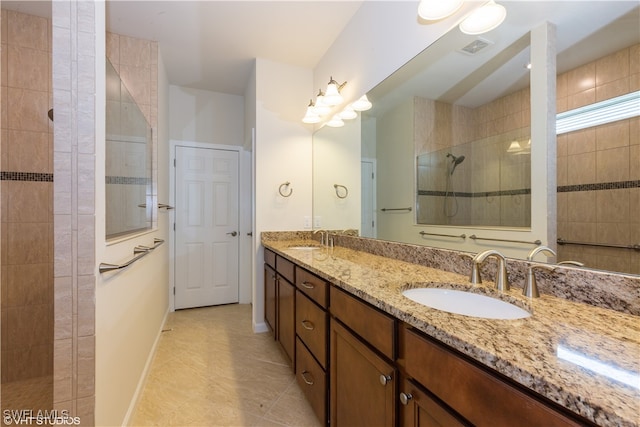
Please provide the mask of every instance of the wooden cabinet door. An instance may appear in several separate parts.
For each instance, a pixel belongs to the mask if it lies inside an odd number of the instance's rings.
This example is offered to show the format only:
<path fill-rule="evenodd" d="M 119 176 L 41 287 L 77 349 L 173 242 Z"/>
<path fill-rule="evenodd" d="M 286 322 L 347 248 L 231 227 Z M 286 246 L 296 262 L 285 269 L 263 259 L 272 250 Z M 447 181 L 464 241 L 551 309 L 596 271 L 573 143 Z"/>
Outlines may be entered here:
<path fill-rule="evenodd" d="M 274 334 L 274 338 L 277 338 L 276 311 L 277 309 L 277 293 L 276 274 L 272 267 L 265 264 L 264 278 L 265 296 L 265 321 Z"/>
<path fill-rule="evenodd" d="M 396 371 L 393 366 L 379 356 L 334 319 L 331 319 L 330 334 L 330 351 L 331 355 L 330 372 L 330 426 L 335 427 L 351 427 L 394 426 L 396 418 Z"/>
<path fill-rule="evenodd" d="M 289 360 L 290 364 L 293 366 L 295 346 L 295 287 L 287 280 L 280 276 L 277 281 L 278 287 L 278 321 L 278 329 L 277 338 Z"/>
<path fill-rule="evenodd" d="M 411 381 L 405 380 L 400 388 L 399 398 L 401 405 L 399 410 L 400 414 L 400 426 L 405 427 L 446 427 L 471 426 L 466 422 L 431 396 L 418 387 Z"/>

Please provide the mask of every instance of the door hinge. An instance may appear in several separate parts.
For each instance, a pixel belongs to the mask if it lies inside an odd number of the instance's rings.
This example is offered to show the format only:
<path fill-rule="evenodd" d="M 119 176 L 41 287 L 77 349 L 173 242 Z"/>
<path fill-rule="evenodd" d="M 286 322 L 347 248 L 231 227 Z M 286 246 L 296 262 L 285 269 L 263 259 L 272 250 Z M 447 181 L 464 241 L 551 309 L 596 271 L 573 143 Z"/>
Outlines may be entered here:
<path fill-rule="evenodd" d="M 177 230 L 176 229 L 176 224 L 174 221 L 173 226 L 173 231 Z"/>
<path fill-rule="evenodd" d="M 174 287 L 173 287 L 173 294 L 174 296 L 176 292 L 176 288 Z"/>
<path fill-rule="evenodd" d="M 173 166 L 176 167 L 176 160 L 174 157 L 173 162 Z"/>

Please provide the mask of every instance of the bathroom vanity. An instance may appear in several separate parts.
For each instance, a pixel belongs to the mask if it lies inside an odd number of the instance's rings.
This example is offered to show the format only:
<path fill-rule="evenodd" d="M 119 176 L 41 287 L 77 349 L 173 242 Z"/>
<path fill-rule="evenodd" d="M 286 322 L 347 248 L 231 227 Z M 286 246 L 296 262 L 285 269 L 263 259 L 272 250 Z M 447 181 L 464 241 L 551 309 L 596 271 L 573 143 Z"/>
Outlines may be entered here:
<path fill-rule="evenodd" d="M 524 298 L 517 284 L 499 296 L 490 282 L 471 286 L 467 276 L 343 247 L 310 249 L 304 245 L 319 245 L 314 241 L 266 239 L 262 236 L 265 249 L 265 313 L 276 313 L 275 335 L 290 358 L 299 383 L 321 423 L 333 426 L 378 425 L 392 426 L 479 425 L 563 426 L 571 425 L 640 426 L 638 376 L 640 369 L 640 324 L 638 316 L 543 294 L 539 299 Z M 531 316 L 512 320 L 489 319 L 466 316 L 426 307 L 402 295 L 403 290 L 423 287 L 459 289 L 501 298 L 528 311 Z M 294 316 L 277 314 L 282 310 L 290 311 L 291 294 L 278 295 L 278 280 L 293 283 Z M 290 336 L 283 344 L 282 331 L 295 329 L 293 354 L 289 354 Z"/>

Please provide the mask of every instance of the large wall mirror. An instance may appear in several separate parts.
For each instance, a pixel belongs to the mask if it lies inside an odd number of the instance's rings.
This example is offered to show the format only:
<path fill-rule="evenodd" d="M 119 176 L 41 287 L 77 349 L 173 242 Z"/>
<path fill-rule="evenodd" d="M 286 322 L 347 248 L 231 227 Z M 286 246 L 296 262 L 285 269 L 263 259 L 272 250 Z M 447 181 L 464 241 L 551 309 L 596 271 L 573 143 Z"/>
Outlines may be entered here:
<path fill-rule="evenodd" d="M 543 2 L 537 1 L 502 1 L 508 15 L 501 27 L 479 36 L 468 36 L 454 28 L 367 94 L 375 107 L 362 115 L 360 136 L 361 148 L 360 165 L 353 161 L 350 168 L 361 172 L 360 235 L 367 237 L 476 252 L 492 246 L 513 257 L 524 258 L 538 241 L 557 250 L 559 260 L 579 261 L 587 267 L 640 275 L 640 202 L 640 119 L 637 114 L 562 132 L 546 141 L 544 156 L 536 155 L 535 116 L 547 115 L 548 109 L 531 101 L 531 67 L 556 67 L 555 91 L 549 94 L 559 116 L 572 116 L 595 105 L 640 90 L 640 9 L 634 1 Z M 555 27 L 555 61 L 537 63 L 532 51 L 535 30 L 544 24 Z M 334 169 L 317 166 L 314 158 L 314 181 L 326 181 Z M 317 135 L 326 148 L 331 135 L 341 131 L 321 129 L 314 136 L 314 156 Z M 323 217 L 328 217 L 327 204 L 317 197 L 314 190 L 314 214 L 324 208 Z M 327 229 L 355 228 L 353 219 L 342 224 L 337 217 Z M 542 210 L 536 201 L 541 189 L 552 202 Z M 549 233 L 536 233 L 536 220 L 546 218 Z M 470 236 L 504 239 L 512 242 L 480 241 Z M 546 172 L 550 164 L 553 172 L 552 180 Z"/>
<path fill-rule="evenodd" d="M 107 240 L 118 239 L 128 235 L 151 229 L 153 223 L 152 184 L 152 145 L 151 128 L 140 109 L 121 80 L 113 65 L 107 59 L 106 64 L 106 231 Z"/>

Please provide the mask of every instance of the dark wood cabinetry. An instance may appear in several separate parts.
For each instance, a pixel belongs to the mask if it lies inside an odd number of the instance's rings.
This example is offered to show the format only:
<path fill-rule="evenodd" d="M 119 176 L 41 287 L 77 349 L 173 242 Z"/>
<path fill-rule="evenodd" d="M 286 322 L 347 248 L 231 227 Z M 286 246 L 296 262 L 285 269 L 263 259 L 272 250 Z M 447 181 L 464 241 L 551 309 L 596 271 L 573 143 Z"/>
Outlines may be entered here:
<path fill-rule="evenodd" d="M 447 427 L 470 426 L 471 424 L 462 419 L 432 395 L 413 382 L 408 380 L 404 380 L 400 388 L 399 396 L 400 404 L 400 421 L 399 425 L 403 427 Z"/>
<path fill-rule="evenodd" d="M 328 362 L 327 352 L 329 347 L 328 342 L 328 315 L 327 311 L 328 293 L 328 286 L 327 282 L 303 269 L 296 266 L 296 322 L 295 326 L 296 334 L 296 375 L 297 381 L 311 405 L 316 415 L 323 425 L 327 424 L 328 414 L 328 375 L 326 371 Z"/>
<path fill-rule="evenodd" d="M 403 347 L 401 351 L 407 375 L 419 383 L 475 426 L 525 426 L 532 427 L 575 426 L 582 425 L 532 395 L 513 386 L 487 370 L 480 367 L 441 344 L 405 326 L 401 330 Z"/>
<path fill-rule="evenodd" d="M 392 361 L 395 354 L 395 320 L 386 314 L 338 289 L 332 287 L 330 293 L 330 311 L 333 316 L 330 323 L 330 415 L 331 426 L 394 426 L 396 422 L 396 408 L 397 372 Z"/>
<path fill-rule="evenodd" d="M 394 426 L 396 418 L 396 371 L 392 364 L 381 357 L 344 327 L 336 319 L 331 319 L 330 334 L 331 357 L 330 378 L 330 421 L 331 427 L 347 427 Z"/>
<path fill-rule="evenodd" d="M 333 427 L 382 426 L 424 427 L 449 426 L 480 426 L 539 427 L 594 425 L 588 422 L 439 341 L 400 321 L 391 315 L 265 248 L 265 319 L 295 369 L 297 381 L 322 425 L 329 424 Z"/>

